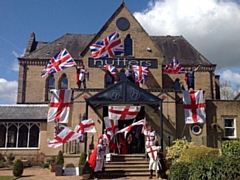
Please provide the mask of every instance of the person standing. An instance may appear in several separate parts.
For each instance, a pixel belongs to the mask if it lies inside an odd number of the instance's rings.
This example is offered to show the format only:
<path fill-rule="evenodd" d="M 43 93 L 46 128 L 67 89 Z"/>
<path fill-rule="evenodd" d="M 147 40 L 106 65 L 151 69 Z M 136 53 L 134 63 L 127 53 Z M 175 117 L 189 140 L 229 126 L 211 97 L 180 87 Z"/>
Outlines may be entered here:
<path fill-rule="evenodd" d="M 127 136 L 127 144 L 128 154 L 132 154 L 132 134 L 129 132 Z"/>
<path fill-rule="evenodd" d="M 126 76 L 131 82 L 135 83 L 135 76 L 134 71 L 132 67 L 132 65 L 128 65 L 126 71 Z"/>
<path fill-rule="evenodd" d="M 97 180 L 98 178 L 98 171 L 99 171 L 103 168 L 104 160 L 104 154 L 105 156 L 103 144 L 102 138 L 101 140 L 100 138 L 97 146 L 96 159 L 96 165 L 94 169 L 94 179 Z"/>
<path fill-rule="evenodd" d="M 146 150 L 149 157 L 150 158 L 149 165 L 150 174 L 149 179 L 152 179 L 153 175 L 153 172 L 159 171 L 159 159 L 158 154 L 161 149 L 161 147 L 160 146 L 156 146 L 156 142 L 157 142 L 155 139 L 154 144 L 154 145 L 148 147 Z"/>
<path fill-rule="evenodd" d="M 81 84 L 83 84 L 83 88 L 86 89 L 86 79 L 88 79 L 88 73 L 84 66 L 83 65 L 81 69 L 78 65 L 76 68 L 76 79 L 78 87 L 79 90 L 81 88 Z"/>
<path fill-rule="evenodd" d="M 195 81 L 194 83 L 195 79 L 194 81 L 195 78 L 194 75 L 197 70 L 199 69 L 200 65 L 198 65 L 198 67 L 194 69 L 191 67 L 190 66 L 186 72 L 185 70 L 185 81 L 187 82 L 188 90 L 194 90 L 195 86 L 194 85 Z"/>
<path fill-rule="evenodd" d="M 108 155 L 109 151 L 109 143 L 110 139 L 109 138 L 111 137 L 108 137 L 107 132 L 106 128 L 105 130 L 104 128 L 104 133 L 98 138 L 102 140 L 102 144 L 104 151 L 104 153 L 105 157 L 107 153 Z M 102 169 L 103 173 L 105 170 L 105 163 L 106 163 L 104 159 Z"/>
<path fill-rule="evenodd" d="M 154 145 L 154 141 L 157 141 L 157 136 L 155 130 L 151 127 L 153 126 L 149 125 L 147 131 L 145 135 L 146 135 L 146 139 L 145 148 L 146 148 L 150 147 Z"/>

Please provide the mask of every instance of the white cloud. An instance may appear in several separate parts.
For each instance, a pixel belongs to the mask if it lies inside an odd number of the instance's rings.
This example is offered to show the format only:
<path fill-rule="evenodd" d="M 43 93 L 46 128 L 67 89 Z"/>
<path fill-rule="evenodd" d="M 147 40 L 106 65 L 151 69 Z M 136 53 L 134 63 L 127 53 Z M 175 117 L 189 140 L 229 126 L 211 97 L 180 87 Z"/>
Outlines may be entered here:
<path fill-rule="evenodd" d="M 150 2 L 145 10 L 141 12 L 135 12 L 134 15 L 136 18 L 150 35 L 182 35 L 187 40 L 203 55 L 210 61 L 216 65 L 219 70 L 223 68 L 230 68 L 240 66 L 239 56 L 240 38 L 240 24 L 236 22 L 240 22 L 240 5 L 234 1 L 228 0 L 186 0 L 157 0 Z"/>
<path fill-rule="evenodd" d="M 223 71 L 221 75 L 221 79 L 224 81 L 233 82 L 231 83 L 239 84 L 240 86 L 240 74 L 235 72 L 233 72 L 229 70 L 224 70 L 226 71 Z"/>
<path fill-rule="evenodd" d="M 17 100 L 17 94 L 18 82 L 16 81 L 7 81 L 6 79 L 0 78 L 0 101 L 9 102 L 7 103 L 15 104 Z"/>

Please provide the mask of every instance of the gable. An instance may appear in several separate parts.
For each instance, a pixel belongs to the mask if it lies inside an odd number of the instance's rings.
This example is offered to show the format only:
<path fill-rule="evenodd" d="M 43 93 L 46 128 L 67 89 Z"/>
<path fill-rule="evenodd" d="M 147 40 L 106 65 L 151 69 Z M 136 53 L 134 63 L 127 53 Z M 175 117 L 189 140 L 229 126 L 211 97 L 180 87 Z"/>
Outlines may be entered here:
<path fill-rule="evenodd" d="M 156 108 L 160 106 L 161 106 L 162 100 L 154 95 L 139 87 L 127 79 L 125 79 L 113 85 L 85 100 L 93 109 L 98 109 L 102 107 L 102 106 L 115 105 L 147 105 L 152 106 Z"/>

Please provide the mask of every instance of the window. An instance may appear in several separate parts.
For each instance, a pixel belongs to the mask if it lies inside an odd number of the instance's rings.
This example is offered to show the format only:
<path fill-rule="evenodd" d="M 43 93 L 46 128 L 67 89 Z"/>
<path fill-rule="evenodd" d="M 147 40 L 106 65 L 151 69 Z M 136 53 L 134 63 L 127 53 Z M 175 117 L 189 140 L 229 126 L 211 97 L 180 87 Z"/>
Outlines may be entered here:
<path fill-rule="evenodd" d="M 68 89 L 68 78 L 67 80 L 66 74 L 63 74 L 61 78 L 60 79 L 60 89 Z"/>
<path fill-rule="evenodd" d="M 0 123 L 0 148 L 35 148 L 39 147 L 39 141 L 40 127 L 40 123 Z"/>
<path fill-rule="evenodd" d="M 236 138 L 236 122 L 234 118 L 225 118 L 224 121 L 224 137 L 227 138 Z"/>
<path fill-rule="evenodd" d="M 53 89 L 55 89 L 55 79 L 53 75 L 51 75 L 47 78 L 46 83 L 46 89 L 45 96 L 45 100 L 48 101 L 50 100 L 51 96 L 50 90 Z"/>
<path fill-rule="evenodd" d="M 131 55 L 133 55 L 132 40 L 129 34 L 128 34 L 125 39 L 124 42 L 124 48 L 125 54 L 126 56 Z"/>

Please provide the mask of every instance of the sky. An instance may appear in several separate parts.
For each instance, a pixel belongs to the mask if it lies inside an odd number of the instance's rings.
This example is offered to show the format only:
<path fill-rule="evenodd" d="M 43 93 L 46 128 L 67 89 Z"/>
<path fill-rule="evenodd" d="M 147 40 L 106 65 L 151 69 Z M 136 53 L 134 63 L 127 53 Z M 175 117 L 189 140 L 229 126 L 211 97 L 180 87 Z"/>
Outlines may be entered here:
<path fill-rule="evenodd" d="M 220 75 L 221 82 L 226 81 L 230 82 L 234 86 L 240 84 L 240 63 L 239 59 L 240 55 L 240 0 L 125 0 L 126 5 L 149 35 L 168 35 L 177 36 L 182 35 L 198 51 L 211 62 L 217 65 L 217 69 L 215 74 Z M 31 33 L 35 33 L 37 41 L 51 42 L 67 33 L 80 34 L 96 34 L 120 5 L 121 0 L 70 0 L 66 1 L 48 0 L 23 0 L 19 1 L 13 0 L 1 1 L 0 12 L 0 104 L 16 104 L 18 77 L 18 62 L 17 58 L 23 55 Z"/>

